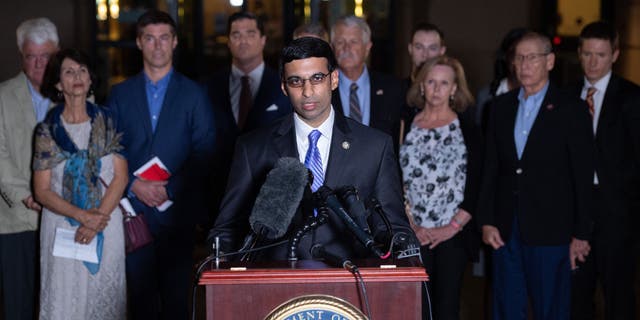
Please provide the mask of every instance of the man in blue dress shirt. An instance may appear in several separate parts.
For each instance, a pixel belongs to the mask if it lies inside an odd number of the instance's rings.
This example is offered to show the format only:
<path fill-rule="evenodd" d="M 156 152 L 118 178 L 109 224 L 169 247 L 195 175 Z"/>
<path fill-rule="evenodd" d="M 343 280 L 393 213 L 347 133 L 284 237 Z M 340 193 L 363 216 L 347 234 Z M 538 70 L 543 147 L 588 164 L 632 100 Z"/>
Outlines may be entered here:
<path fill-rule="evenodd" d="M 569 319 L 571 282 L 571 270 L 578 261 L 584 261 L 590 250 L 588 242 L 592 229 L 591 214 L 591 181 L 593 177 L 593 137 L 587 105 L 575 96 L 560 91 L 549 82 L 549 71 L 553 68 L 555 59 L 549 38 L 536 33 L 527 33 L 516 45 L 514 63 L 517 76 L 522 87 L 497 98 L 491 109 L 485 151 L 484 174 L 481 190 L 477 218 L 483 233 L 483 241 L 493 248 L 493 319 L 527 319 L 527 307 L 530 302 L 534 319 Z"/>
<path fill-rule="evenodd" d="M 197 84 L 173 69 L 172 65 L 173 51 L 177 46 L 176 25 L 172 18 L 164 12 L 149 10 L 138 19 L 136 44 L 142 52 L 144 69 L 141 73 L 113 87 L 108 104 L 114 113 L 119 129 L 123 134 L 122 143 L 126 150 L 129 172 L 128 195 L 136 212 L 144 214 L 154 239 L 153 243 L 127 254 L 127 275 L 131 319 L 186 319 L 188 315 L 188 301 L 194 241 L 194 227 L 197 215 L 204 211 L 204 189 L 214 145 L 214 120 L 212 108 L 204 90 Z M 158 157 L 172 174 L 167 181 L 151 181 L 135 177 L 132 173 L 154 157 Z M 165 210 L 157 208 L 167 200 L 171 200 L 174 204 Z"/>

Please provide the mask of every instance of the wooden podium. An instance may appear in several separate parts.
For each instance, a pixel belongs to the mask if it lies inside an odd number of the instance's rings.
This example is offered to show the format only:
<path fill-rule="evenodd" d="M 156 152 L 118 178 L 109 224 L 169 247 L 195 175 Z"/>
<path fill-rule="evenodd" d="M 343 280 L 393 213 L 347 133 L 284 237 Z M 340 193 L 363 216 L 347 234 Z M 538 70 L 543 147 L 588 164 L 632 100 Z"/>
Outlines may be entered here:
<path fill-rule="evenodd" d="M 208 271 L 203 272 L 199 284 L 206 286 L 206 314 L 208 320 L 218 319 L 251 320 L 262 319 L 279 306 L 291 299 L 305 295 L 320 294 L 334 296 L 345 300 L 365 313 L 365 305 L 359 284 L 354 275 L 344 269 L 330 267 L 320 261 L 298 261 L 292 262 L 255 263 L 251 264 L 221 263 L 216 269 L 214 264 Z M 373 319 L 421 319 L 421 282 L 429 280 L 426 272 L 417 259 L 394 260 L 356 261 L 364 281 Z"/>

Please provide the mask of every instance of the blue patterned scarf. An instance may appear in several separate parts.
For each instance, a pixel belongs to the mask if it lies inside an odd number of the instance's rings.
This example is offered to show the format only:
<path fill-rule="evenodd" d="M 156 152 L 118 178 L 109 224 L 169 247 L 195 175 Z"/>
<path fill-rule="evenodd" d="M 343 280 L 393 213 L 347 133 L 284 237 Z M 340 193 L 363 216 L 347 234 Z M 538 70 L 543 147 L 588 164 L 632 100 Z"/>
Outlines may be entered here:
<path fill-rule="evenodd" d="M 100 158 L 108 154 L 120 152 L 122 147 L 119 143 L 121 135 L 116 133 L 115 126 L 107 111 L 87 101 L 86 107 L 87 113 L 91 119 L 91 132 L 87 149 L 80 150 L 71 139 L 62 123 L 61 116 L 65 105 L 59 105 L 51 110 L 44 121 L 36 128 L 36 145 L 34 153 L 33 170 L 44 170 L 51 169 L 61 162 L 66 160 L 63 173 L 62 198 L 81 209 L 86 210 L 99 207 L 102 197 L 102 193 L 99 180 L 101 167 Z M 99 271 L 104 239 L 104 234 L 100 231 L 97 235 L 97 249 L 98 263 L 83 262 L 92 275 Z M 66 220 L 73 226 L 80 226 L 79 222 L 67 216 Z"/>

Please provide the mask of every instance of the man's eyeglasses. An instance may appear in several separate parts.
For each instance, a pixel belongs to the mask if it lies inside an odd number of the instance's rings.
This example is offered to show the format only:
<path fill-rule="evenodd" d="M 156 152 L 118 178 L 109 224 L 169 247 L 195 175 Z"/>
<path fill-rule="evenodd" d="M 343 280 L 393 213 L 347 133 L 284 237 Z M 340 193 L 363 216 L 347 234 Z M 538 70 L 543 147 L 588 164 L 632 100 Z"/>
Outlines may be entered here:
<path fill-rule="evenodd" d="M 290 77 L 283 81 L 288 85 L 286 86 L 288 86 L 292 88 L 302 88 L 307 80 L 312 85 L 318 85 L 324 82 L 324 81 L 329 75 L 329 73 L 325 74 L 321 73 L 317 73 L 315 74 L 314 74 L 310 77 L 306 79 L 301 78 L 296 76 Z"/>
<path fill-rule="evenodd" d="M 546 53 L 536 53 L 525 55 L 515 55 L 514 58 L 514 63 L 518 63 L 519 64 L 525 62 L 530 63 L 537 62 L 540 58 L 545 56 L 549 54 L 548 52 Z"/>

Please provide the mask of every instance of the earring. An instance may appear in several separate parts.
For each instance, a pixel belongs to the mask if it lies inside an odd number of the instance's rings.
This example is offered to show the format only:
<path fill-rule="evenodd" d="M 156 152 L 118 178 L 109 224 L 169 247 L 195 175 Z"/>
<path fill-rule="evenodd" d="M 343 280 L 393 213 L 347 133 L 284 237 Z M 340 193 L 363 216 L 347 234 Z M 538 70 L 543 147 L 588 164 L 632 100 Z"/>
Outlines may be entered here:
<path fill-rule="evenodd" d="M 449 104 L 452 105 L 453 105 L 453 104 L 455 97 L 453 94 L 451 96 L 450 94 L 449 100 Z"/>
<path fill-rule="evenodd" d="M 423 97 L 425 97 L 424 91 L 424 89 L 422 86 L 420 89 L 420 93 L 421 97 L 425 98 Z"/>

